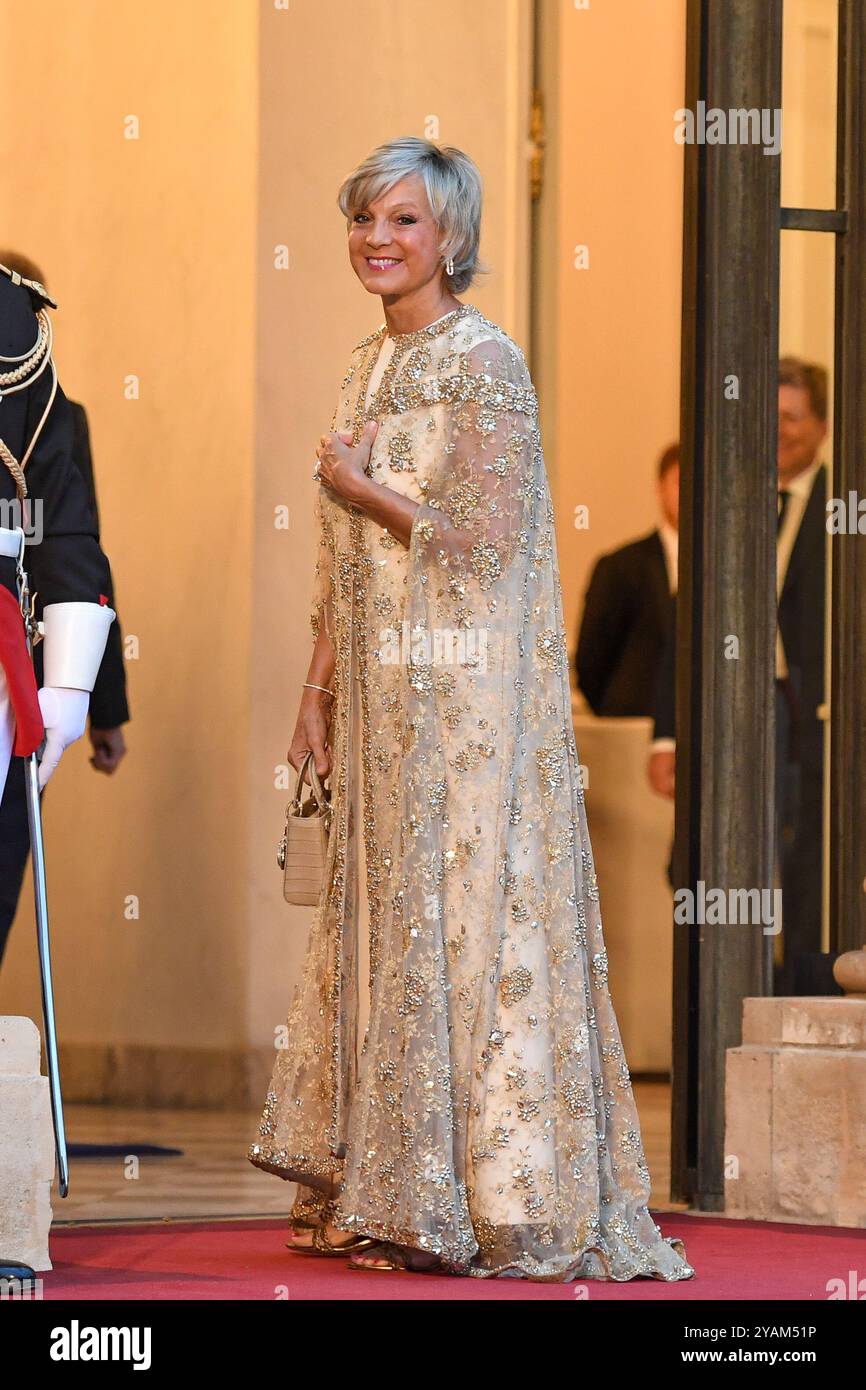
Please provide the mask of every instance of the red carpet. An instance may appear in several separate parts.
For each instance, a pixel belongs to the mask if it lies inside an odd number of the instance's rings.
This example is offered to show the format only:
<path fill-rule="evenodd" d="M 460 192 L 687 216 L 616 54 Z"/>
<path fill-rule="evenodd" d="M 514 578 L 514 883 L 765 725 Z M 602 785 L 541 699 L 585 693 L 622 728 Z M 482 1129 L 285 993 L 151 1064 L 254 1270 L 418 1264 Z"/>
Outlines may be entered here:
<path fill-rule="evenodd" d="M 866 1232 L 847 1229 L 653 1213 L 664 1234 L 682 1236 L 696 1278 L 671 1284 L 647 1278 L 620 1284 L 593 1280 L 565 1285 L 506 1279 L 489 1280 L 396 1272 L 352 1271 L 342 1259 L 291 1253 L 285 1249 L 286 1220 L 176 1221 L 114 1225 L 54 1227 L 49 1241 L 54 1270 L 42 1273 L 44 1299 L 99 1300 L 293 1300 L 568 1299 L 585 1296 L 595 1300 L 827 1300 L 829 1280 L 849 1280 L 849 1272 L 866 1268 Z"/>

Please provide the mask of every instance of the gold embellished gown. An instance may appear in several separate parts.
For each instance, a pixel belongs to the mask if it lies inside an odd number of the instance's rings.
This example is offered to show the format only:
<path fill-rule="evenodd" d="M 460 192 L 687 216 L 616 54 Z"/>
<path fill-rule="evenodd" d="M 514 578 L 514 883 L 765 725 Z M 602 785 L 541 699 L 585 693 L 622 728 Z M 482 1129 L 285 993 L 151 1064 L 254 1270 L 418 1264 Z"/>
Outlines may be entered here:
<path fill-rule="evenodd" d="M 473 305 L 463 304 L 418 332 L 389 336 L 384 325 L 354 348 L 331 426 L 359 437 L 367 418 L 380 421 L 369 464 L 372 478 L 418 501 L 409 546 L 322 487 L 318 494 L 319 546 L 311 623 L 330 633 L 336 654 L 331 732 L 333 814 L 324 884 L 257 1135 L 246 1154 L 254 1165 L 300 1185 L 293 1212 L 439 1254 L 454 1273 L 552 1280 L 693 1277 L 681 1240 L 663 1235 L 648 1211 L 650 1185 L 632 1087 L 607 984 L 607 958 L 575 744 L 553 513 L 539 430 L 537 399 L 521 348 Z"/>

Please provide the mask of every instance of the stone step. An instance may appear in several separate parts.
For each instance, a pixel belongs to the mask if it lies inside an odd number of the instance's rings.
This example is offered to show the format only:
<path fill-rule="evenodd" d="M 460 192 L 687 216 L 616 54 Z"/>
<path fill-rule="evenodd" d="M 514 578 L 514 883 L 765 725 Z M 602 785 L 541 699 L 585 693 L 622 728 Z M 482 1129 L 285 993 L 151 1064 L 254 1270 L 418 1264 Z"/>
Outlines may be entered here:
<path fill-rule="evenodd" d="M 37 1271 L 51 1270 L 48 1241 L 52 1218 L 51 1193 L 55 1156 L 48 1078 L 40 1074 L 41 1034 L 33 1021 L 25 1017 L 0 1016 L 0 1259 L 24 1262 Z"/>

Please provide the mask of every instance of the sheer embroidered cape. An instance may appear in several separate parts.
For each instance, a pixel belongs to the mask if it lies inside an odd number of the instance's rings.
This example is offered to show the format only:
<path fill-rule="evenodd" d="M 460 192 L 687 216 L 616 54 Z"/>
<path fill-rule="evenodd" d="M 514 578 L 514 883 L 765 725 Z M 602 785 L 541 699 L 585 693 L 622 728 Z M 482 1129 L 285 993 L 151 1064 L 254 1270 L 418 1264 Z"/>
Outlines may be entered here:
<path fill-rule="evenodd" d="M 537 400 L 522 351 L 502 329 L 466 303 L 429 328 L 395 338 L 393 355 L 367 407 L 367 385 L 385 336 L 384 325 L 355 347 L 331 426 L 359 437 L 366 418 L 379 420 L 370 475 L 418 501 L 409 548 L 323 487 L 318 494 L 319 548 L 311 621 L 314 633 L 324 624 L 336 650 L 331 782 L 334 811 L 325 884 L 288 1018 L 286 1047 L 277 1054 L 258 1137 L 247 1153 L 253 1164 L 301 1184 L 294 1214 L 323 1206 L 333 1224 L 439 1253 L 455 1271 L 481 1276 L 508 1274 L 540 1279 L 691 1278 L 682 1241 L 664 1237 L 648 1211 L 650 1185 L 630 1079 L 607 984 L 607 959 L 575 744 L 553 514 L 540 437 Z M 372 989 L 367 1040 L 357 1037 L 357 892 L 368 892 Z M 352 824 L 352 699 L 361 699 L 364 824 Z M 368 883 L 355 883 L 353 835 L 364 834 Z"/>

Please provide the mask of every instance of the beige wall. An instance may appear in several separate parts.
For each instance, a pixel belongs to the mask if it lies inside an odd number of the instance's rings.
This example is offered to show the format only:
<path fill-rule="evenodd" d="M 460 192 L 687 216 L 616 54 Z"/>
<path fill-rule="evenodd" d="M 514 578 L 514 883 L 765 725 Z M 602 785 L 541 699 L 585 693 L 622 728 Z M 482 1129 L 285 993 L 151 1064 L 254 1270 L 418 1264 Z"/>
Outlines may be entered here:
<path fill-rule="evenodd" d="M 541 81 L 546 107 L 547 165 L 540 207 L 534 310 L 534 370 L 541 394 L 543 429 L 556 513 L 566 629 L 572 663 L 586 585 L 597 556 L 650 530 L 658 521 L 654 469 L 661 449 L 678 435 L 680 348 L 683 152 L 673 139 L 674 113 L 684 103 L 685 0 L 619 0 L 578 9 L 568 0 L 541 0 Z M 595 720 L 589 716 L 575 720 L 579 754 L 587 769 L 587 809 L 600 889 L 611 991 L 627 1058 L 632 1071 L 666 1071 L 671 1063 L 671 893 L 664 873 L 672 831 L 672 806 L 649 791 L 645 776 L 650 721 Z M 588 528 L 575 529 L 575 508 L 588 508 Z M 588 250 L 588 269 L 575 266 L 578 246 Z"/>
<path fill-rule="evenodd" d="M 836 118 L 837 84 L 836 62 L 838 10 L 835 0 L 786 0 L 784 11 L 783 52 L 783 143 L 781 161 L 781 200 L 783 206 L 833 208 L 836 204 Z M 832 385 L 834 346 L 835 236 L 785 230 L 780 239 L 780 351 L 820 362 L 829 370 Z M 832 410 L 824 456 L 829 460 L 832 454 Z"/>
<path fill-rule="evenodd" d="M 247 916 L 247 851 L 254 394 L 252 266 L 255 246 L 257 42 L 253 4 L 93 3 L 89 0 L 6 0 L 0 11 L 0 127 L 11 147 L 0 160 L 3 239 L 42 262 L 55 298 L 56 358 L 63 387 L 89 410 L 105 545 L 113 561 L 123 630 L 139 641 L 139 659 L 127 662 L 132 712 L 127 760 L 111 780 L 90 770 L 84 743 L 69 751 L 45 798 L 49 883 L 61 1037 L 65 1043 L 213 1046 L 244 1041 Z M 0 980 L 0 1011 L 40 1016 L 34 932 L 28 897 L 17 923 Z M 140 378 L 140 400 L 124 399 L 124 378 L 134 372 Z M 140 119 L 140 140 L 124 140 L 124 120 L 132 113 Z M 126 896 L 139 897 L 140 919 L 125 920 Z"/>
<path fill-rule="evenodd" d="M 618 0 L 578 9 L 568 0 L 543 0 L 543 85 L 546 93 L 550 169 L 542 209 L 539 253 L 546 262 L 537 303 L 538 376 L 543 390 L 543 423 L 554 490 L 567 633 L 572 654 L 586 583 L 596 556 L 649 530 L 657 521 L 654 468 L 662 448 L 678 436 L 683 148 L 675 143 L 673 114 L 684 102 L 685 0 Z M 589 269 L 574 269 L 575 246 L 589 247 Z M 575 507 L 589 508 L 589 530 L 574 529 Z"/>

